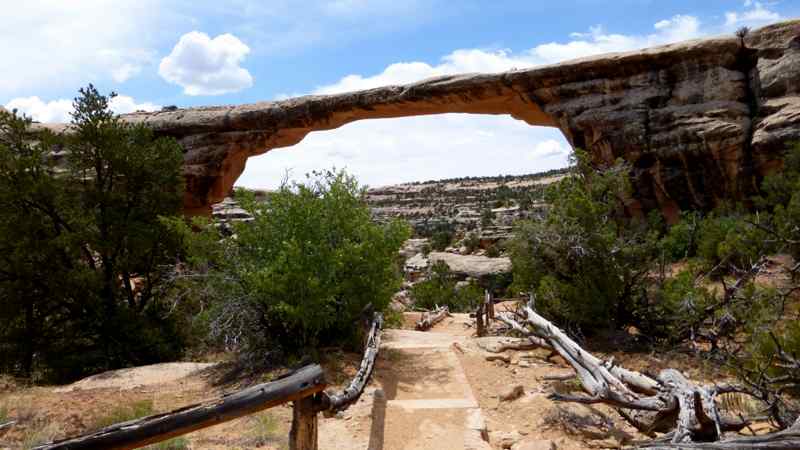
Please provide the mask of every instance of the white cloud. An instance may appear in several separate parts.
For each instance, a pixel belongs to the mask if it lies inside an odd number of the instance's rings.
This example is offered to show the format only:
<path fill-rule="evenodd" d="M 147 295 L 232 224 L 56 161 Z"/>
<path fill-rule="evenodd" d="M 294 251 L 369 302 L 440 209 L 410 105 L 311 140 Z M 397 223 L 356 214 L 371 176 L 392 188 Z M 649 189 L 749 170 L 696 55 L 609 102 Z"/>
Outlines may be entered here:
<path fill-rule="evenodd" d="M 655 32 L 647 35 L 628 35 L 608 33 L 600 26 L 591 27 L 587 33 L 572 33 L 573 40 L 565 42 L 554 42 L 542 44 L 516 54 L 509 50 L 462 49 L 456 50 L 442 58 L 439 64 L 433 65 L 423 62 L 400 62 L 389 65 L 381 73 L 371 76 L 352 74 L 344 77 L 335 83 L 317 88 L 313 93 L 328 94 L 370 88 L 392 84 L 405 84 L 436 76 L 472 72 L 499 72 L 517 68 L 524 68 L 604 53 L 626 51 L 700 37 L 706 34 L 700 29 L 701 21 L 694 16 L 677 15 L 671 18 L 657 22 L 654 26 Z"/>
<path fill-rule="evenodd" d="M 34 91 L 40 95 L 65 89 L 73 89 L 90 81 L 95 82 L 112 79 L 121 82 L 139 73 L 148 62 L 155 42 L 153 29 L 162 25 L 165 19 L 160 13 L 160 0 L 117 0 L 110 2 L 103 0 L 64 1 L 52 0 L 26 0 L 4 5 L 0 43 L 3 55 L 0 59 L 0 98 L 25 95 Z"/>
<path fill-rule="evenodd" d="M 71 112 L 73 111 L 72 100 L 65 99 L 61 99 L 45 102 L 36 96 L 13 99 L 3 106 L 8 110 L 13 110 L 15 109 L 36 121 L 46 123 L 66 123 L 71 121 Z M 118 95 L 110 101 L 109 106 L 114 113 L 121 114 L 133 112 L 140 110 L 147 111 L 154 111 L 160 109 L 160 106 L 149 102 L 137 103 L 131 96 Z"/>
<path fill-rule="evenodd" d="M 249 72 L 240 65 L 250 51 L 249 47 L 232 34 L 223 34 L 212 39 L 205 33 L 194 31 L 183 34 L 168 56 L 163 58 L 159 66 L 159 74 L 167 81 L 182 86 L 186 95 L 217 95 L 239 91 L 252 86 L 253 78 Z"/>
<path fill-rule="evenodd" d="M 138 75 L 142 71 L 143 67 L 152 64 L 155 59 L 155 52 L 147 49 L 137 49 L 129 50 L 124 52 L 117 49 L 103 49 L 98 52 L 98 58 L 106 64 L 109 69 L 110 75 L 113 80 L 118 83 L 122 83 Z"/>
<path fill-rule="evenodd" d="M 530 159 L 537 160 L 543 158 L 548 158 L 559 157 L 566 162 L 566 159 L 569 155 L 571 148 L 564 140 L 549 139 L 537 143 L 530 154 L 528 155 Z"/>
<path fill-rule="evenodd" d="M 5 104 L 5 108 L 10 111 L 15 109 L 36 121 L 48 123 L 69 122 L 71 113 L 73 109 L 71 100 L 63 99 L 45 102 L 35 95 L 31 97 L 19 98 L 13 99 Z"/>
<path fill-rule="evenodd" d="M 769 23 L 781 20 L 782 16 L 778 13 L 767 8 L 763 3 L 758 1 L 746 0 L 744 3 L 745 8 L 751 8 L 741 12 L 730 11 L 725 13 L 725 27 L 729 29 L 744 26 L 758 26 L 765 25 Z"/>
<path fill-rule="evenodd" d="M 162 106 L 149 102 L 137 103 L 132 97 L 123 95 L 118 95 L 112 99 L 109 104 L 110 109 L 117 114 L 124 114 L 139 111 L 153 111 L 160 110 Z"/>

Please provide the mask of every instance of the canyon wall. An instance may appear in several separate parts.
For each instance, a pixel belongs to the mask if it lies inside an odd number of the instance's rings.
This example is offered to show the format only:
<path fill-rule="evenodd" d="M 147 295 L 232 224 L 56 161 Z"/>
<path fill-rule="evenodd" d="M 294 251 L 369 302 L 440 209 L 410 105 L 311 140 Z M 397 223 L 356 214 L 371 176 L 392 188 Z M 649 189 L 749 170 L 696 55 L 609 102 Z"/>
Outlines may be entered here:
<path fill-rule="evenodd" d="M 440 77 L 410 84 L 325 96 L 307 96 L 280 101 L 231 106 L 204 107 L 124 115 L 125 120 L 148 123 L 161 135 L 175 136 L 185 149 L 186 211 L 191 214 L 209 213 L 211 204 L 222 200 L 244 168 L 248 157 L 295 144 L 312 131 L 329 130 L 357 120 L 449 113 L 508 114 L 531 125 L 558 127 L 572 145 L 590 151 L 598 167 L 622 157 L 632 168 L 634 193 L 629 206 L 632 211 L 658 208 L 673 219 L 682 208 L 710 208 L 723 199 L 745 199 L 764 174 L 780 166 L 785 141 L 800 140 L 800 20 L 775 24 L 749 33 L 744 39 L 732 36 L 685 42 L 626 53 L 602 55 L 543 67 L 492 74 L 469 74 Z"/>

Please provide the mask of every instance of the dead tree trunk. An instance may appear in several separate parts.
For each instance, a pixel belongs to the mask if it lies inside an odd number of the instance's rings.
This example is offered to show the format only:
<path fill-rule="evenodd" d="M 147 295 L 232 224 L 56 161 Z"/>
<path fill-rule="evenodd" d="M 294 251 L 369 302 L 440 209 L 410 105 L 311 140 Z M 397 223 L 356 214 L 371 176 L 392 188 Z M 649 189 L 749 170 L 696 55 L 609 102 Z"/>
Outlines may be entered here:
<path fill-rule="evenodd" d="M 678 371 L 673 369 L 665 369 L 655 378 L 614 365 L 613 361 L 603 361 L 583 349 L 558 328 L 527 306 L 518 317 L 506 313 L 499 315 L 499 319 L 511 326 L 514 330 L 541 341 L 543 347 L 553 349 L 572 366 L 584 390 L 589 395 L 574 395 L 552 394 L 551 399 L 591 404 L 604 403 L 614 406 L 625 419 L 643 433 L 653 436 L 655 432 L 669 433 L 670 443 L 691 448 L 691 443 L 720 441 L 726 431 L 739 431 L 747 424 L 746 420 L 723 417 L 717 408 L 715 399 L 718 395 L 731 392 L 747 392 L 741 388 L 734 386 L 703 386 L 694 384 Z M 800 439 L 790 433 L 787 437 L 795 447 L 764 447 L 769 448 L 800 448 Z M 767 442 L 767 437 L 763 436 L 759 442 Z"/>
<path fill-rule="evenodd" d="M 433 327 L 437 323 L 444 319 L 449 313 L 448 306 L 443 306 L 431 312 L 427 312 L 423 313 L 421 318 L 419 322 L 417 322 L 416 327 L 417 331 L 425 331 Z"/>
<path fill-rule="evenodd" d="M 719 450 L 782 449 L 795 449 L 800 448 L 800 420 L 792 426 L 782 431 L 764 435 L 734 438 L 723 441 L 715 442 L 680 443 L 658 442 L 656 441 L 641 445 L 640 448 L 656 450 L 688 449 Z"/>

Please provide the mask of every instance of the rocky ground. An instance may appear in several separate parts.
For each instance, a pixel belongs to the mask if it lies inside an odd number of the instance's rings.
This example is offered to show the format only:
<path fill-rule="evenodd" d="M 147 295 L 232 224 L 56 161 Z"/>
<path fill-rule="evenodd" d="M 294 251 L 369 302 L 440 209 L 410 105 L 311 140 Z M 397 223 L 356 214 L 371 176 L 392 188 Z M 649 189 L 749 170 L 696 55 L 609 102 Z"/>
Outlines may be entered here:
<path fill-rule="evenodd" d="M 455 314 L 427 332 L 411 331 L 417 313 L 406 313 L 404 329 L 387 330 L 373 379 L 361 400 L 346 412 L 320 422 L 320 449 L 484 449 L 550 449 L 617 448 L 643 438 L 630 429 L 608 408 L 553 403 L 546 395 L 554 389 L 573 389 L 573 381 L 548 381 L 546 377 L 563 376 L 572 372 L 564 362 L 541 351 L 488 353 L 501 337 L 476 338 L 468 315 Z M 100 374 L 64 387 L 24 387 L 0 383 L 0 411 L 18 423 L 0 431 L 0 448 L 24 448 L 35 442 L 80 433 L 123 417 L 125 410 L 138 408 L 149 413 L 165 411 L 214 397 L 243 385 L 242 381 L 220 385 L 216 383 L 223 371 L 219 364 L 172 363 Z M 211 449 L 286 449 L 292 409 L 286 405 L 185 436 L 176 448 Z M 668 364 L 684 371 L 697 380 L 710 379 L 720 375 L 686 356 L 613 353 L 618 363 L 640 370 L 656 371 Z M 323 363 L 332 386 L 343 386 L 354 373 L 361 355 L 332 351 Z"/>

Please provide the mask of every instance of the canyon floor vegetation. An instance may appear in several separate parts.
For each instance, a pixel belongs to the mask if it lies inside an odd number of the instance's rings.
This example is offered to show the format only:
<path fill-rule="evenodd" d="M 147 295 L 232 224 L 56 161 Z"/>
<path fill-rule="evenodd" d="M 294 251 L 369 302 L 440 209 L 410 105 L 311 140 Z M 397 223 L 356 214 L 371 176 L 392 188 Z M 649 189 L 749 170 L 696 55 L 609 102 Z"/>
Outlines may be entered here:
<path fill-rule="evenodd" d="M 763 178 L 760 190 L 744 204 L 722 204 L 711 212 L 686 211 L 676 223 L 667 225 L 657 213 L 633 219 L 623 212 L 629 195 L 628 170 L 623 162 L 600 172 L 589 164 L 588 155 L 578 150 L 575 155 L 574 174 L 550 186 L 546 195 L 550 208 L 544 220 L 518 222 L 511 248 L 515 289 L 530 293 L 530 306 L 589 346 L 593 338 L 605 332 L 628 332 L 631 349 L 682 349 L 723 368 L 740 383 L 738 389 L 758 400 L 761 412 L 780 430 L 794 424 L 800 412 L 798 383 L 800 376 L 797 282 L 800 209 L 800 145 L 794 144 L 787 149 L 783 171 Z"/>

